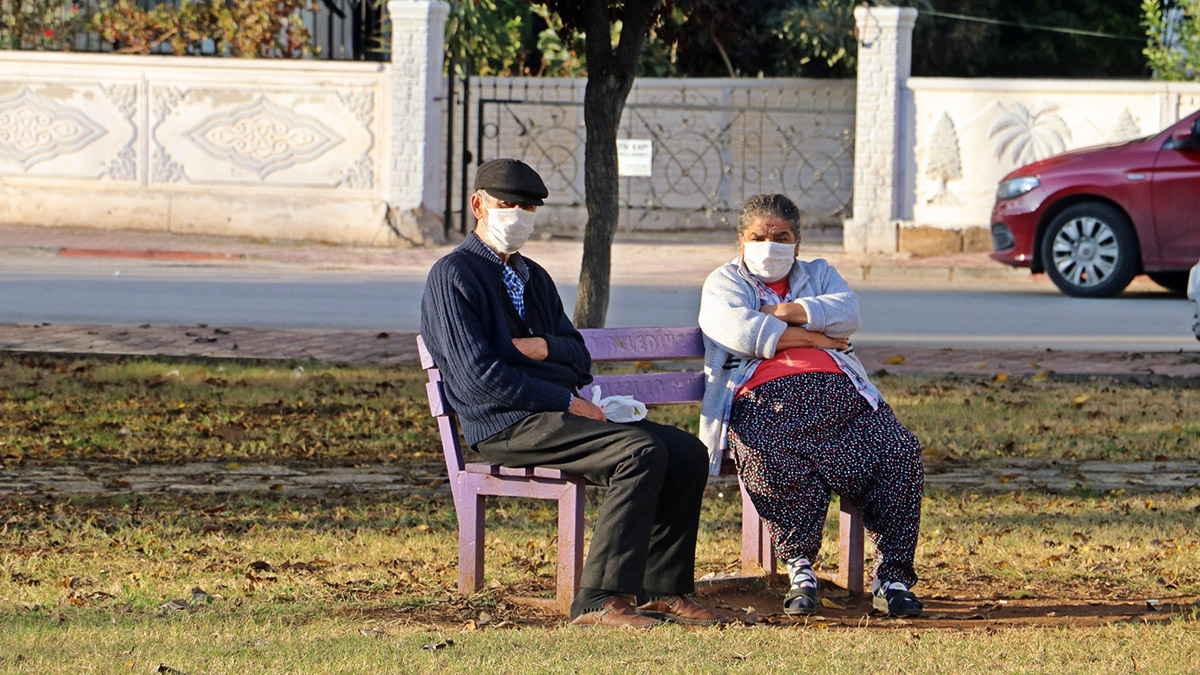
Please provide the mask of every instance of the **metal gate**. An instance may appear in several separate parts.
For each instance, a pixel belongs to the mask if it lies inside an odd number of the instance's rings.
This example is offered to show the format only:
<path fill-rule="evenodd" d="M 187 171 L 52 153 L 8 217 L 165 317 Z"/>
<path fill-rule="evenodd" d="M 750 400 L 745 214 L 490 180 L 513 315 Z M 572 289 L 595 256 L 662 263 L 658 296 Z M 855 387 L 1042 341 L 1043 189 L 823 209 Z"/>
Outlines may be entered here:
<path fill-rule="evenodd" d="M 652 142 L 651 176 L 620 178 L 621 232 L 705 231 L 728 228 L 744 198 L 760 192 L 780 192 L 792 197 L 815 225 L 838 226 L 849 213 L 852 200 L 854 103 L 854 81 L 768 80 L 721 81 L 639 80 L 627 101 L 618 136 Z M 487 159 L 504 156 L 521 158 L 539 171 L 551 192 L 538 223 L 556 234 L 579 234 L 587 218 L 584 206 L 584 167 L 583 80 L 523 78 L 467 78 L 450 84 L 445 203 L 447 227 L 465 232 L 474 226 L 466 202 L 475 166 Z"/>

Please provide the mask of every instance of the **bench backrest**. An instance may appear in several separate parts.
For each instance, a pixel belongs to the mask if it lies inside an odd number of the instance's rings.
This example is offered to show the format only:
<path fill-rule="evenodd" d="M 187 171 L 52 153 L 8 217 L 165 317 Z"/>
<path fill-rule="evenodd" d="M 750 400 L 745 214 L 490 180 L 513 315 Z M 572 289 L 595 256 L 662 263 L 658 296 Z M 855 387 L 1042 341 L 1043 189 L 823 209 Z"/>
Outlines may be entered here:
<path fill-rule="evenodd" d="M 686 327 L 588 329 L 580 330 L 594 362 L 693 360 L 703 357 L 703 345 L 699 326 Z M 594 383 L 581 389 L 581 395 L 590 399 L 593 387 L 599 386 L 603 395 L 629 395 L 649 405 L 669 403 L 697 402 L 702 400 L 704 391 L 704 375 L 699 370 L 658 373 L 638 373 L 595 376 Z"/>
<path fill-rule="evenodd" d="M 587 329 L 580 330 L 594 362 L 693 360 L 703 357 L 703 344 L 699 326 L 683 327 Z M 581 396 L 591 399 L 593 387 L 599 385 L 602 395 L 630 395 L 649 405 L 669 403 L 688 403 L 702 400 L 704 389 L 704 377 L 701 370 L 676 372 L 597 375 L 594 382 L 581 390 Z M 426 347 L 422 337 L 418 335 L 417 340 L 421 364 L 428 374 L 427 392 L 431 413 L 437 419 L 449 475 L 454 476 L 465 468 L 458 432 L 457 418 L 445 395 L 440 373 Z"/>

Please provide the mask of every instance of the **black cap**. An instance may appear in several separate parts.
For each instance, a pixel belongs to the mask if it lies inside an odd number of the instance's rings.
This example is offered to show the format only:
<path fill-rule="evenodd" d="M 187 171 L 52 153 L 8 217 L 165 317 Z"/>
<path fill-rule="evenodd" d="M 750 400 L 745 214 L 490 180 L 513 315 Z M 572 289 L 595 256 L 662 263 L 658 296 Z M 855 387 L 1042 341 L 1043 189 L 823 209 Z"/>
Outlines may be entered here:
<path fill-rule="evenodd" d="M 538 173 L 531 167 L 520 160 L 508 158 L 488 160 L 478 167 L 475 178 L 475 190 L 484 190 L 491 196 L 501 201 L 511 202 L 524 205 L 542 205 L 548 194 L 548 190 Z"/>

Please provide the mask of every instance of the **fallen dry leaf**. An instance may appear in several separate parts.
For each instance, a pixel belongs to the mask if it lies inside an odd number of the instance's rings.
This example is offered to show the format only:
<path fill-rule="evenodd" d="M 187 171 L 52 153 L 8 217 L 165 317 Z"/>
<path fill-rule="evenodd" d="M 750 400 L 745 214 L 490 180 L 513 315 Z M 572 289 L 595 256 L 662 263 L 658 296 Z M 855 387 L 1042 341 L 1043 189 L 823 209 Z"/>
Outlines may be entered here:
<path fill-rule="evenodd" d="M 188 610 L 191 606 L 187 599 L 174 599 L 163 603 L 158 606 L 157 609 L 165 613 Z"/>

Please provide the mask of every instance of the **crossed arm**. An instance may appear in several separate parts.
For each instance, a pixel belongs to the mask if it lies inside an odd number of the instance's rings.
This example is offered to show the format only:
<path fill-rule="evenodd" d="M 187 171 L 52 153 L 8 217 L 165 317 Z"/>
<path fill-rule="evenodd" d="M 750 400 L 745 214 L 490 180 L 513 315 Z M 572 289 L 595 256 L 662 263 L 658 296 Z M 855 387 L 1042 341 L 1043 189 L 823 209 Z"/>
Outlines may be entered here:
<path fill-rule="evenodd" d="M 823 263 L 809 265 L 810 283 L 815 294 L 797 298 L 791 302 L 760 306 L 756 292 L 728 265 L 714 271 L 706 281 L 702 293 L 699 322 L 706 336 L 731 353 L 752 358 L 771 358 L 780 350 L 799 347 L 813 347 L 837 350 L 848 349 L 848 337 L 858 330 L 860 322 L 856 296 L 831 266 Z"/>
<path fill-rule="evenodd" d="M 776 351 L 799 347 L 811 347 L 840 350 L 848 348 L 849 342 L 847 338 L 837 338 L 831 337 L 822 332 L 812 331 L 802 327 L 810 322 L 807 312 L 803 305 L 793 302 L 768 305 L 761 306 L 760 311 L 785 321 L 788 325 L 776 346 Z"/>
<path fill-rule="evenodd" d="M 541 337 L 512 338 L 514 345 L 522 354 L 531 359 L 541 361 L 546 359 L 549 354 L 548 345 L 545 339 Z M 590 418 L 599 421 L 606 421 L 606 417 L 600 408 L 590 401 L 577 396 L 573 396 L 568 412 L 574 414 Z"/>

